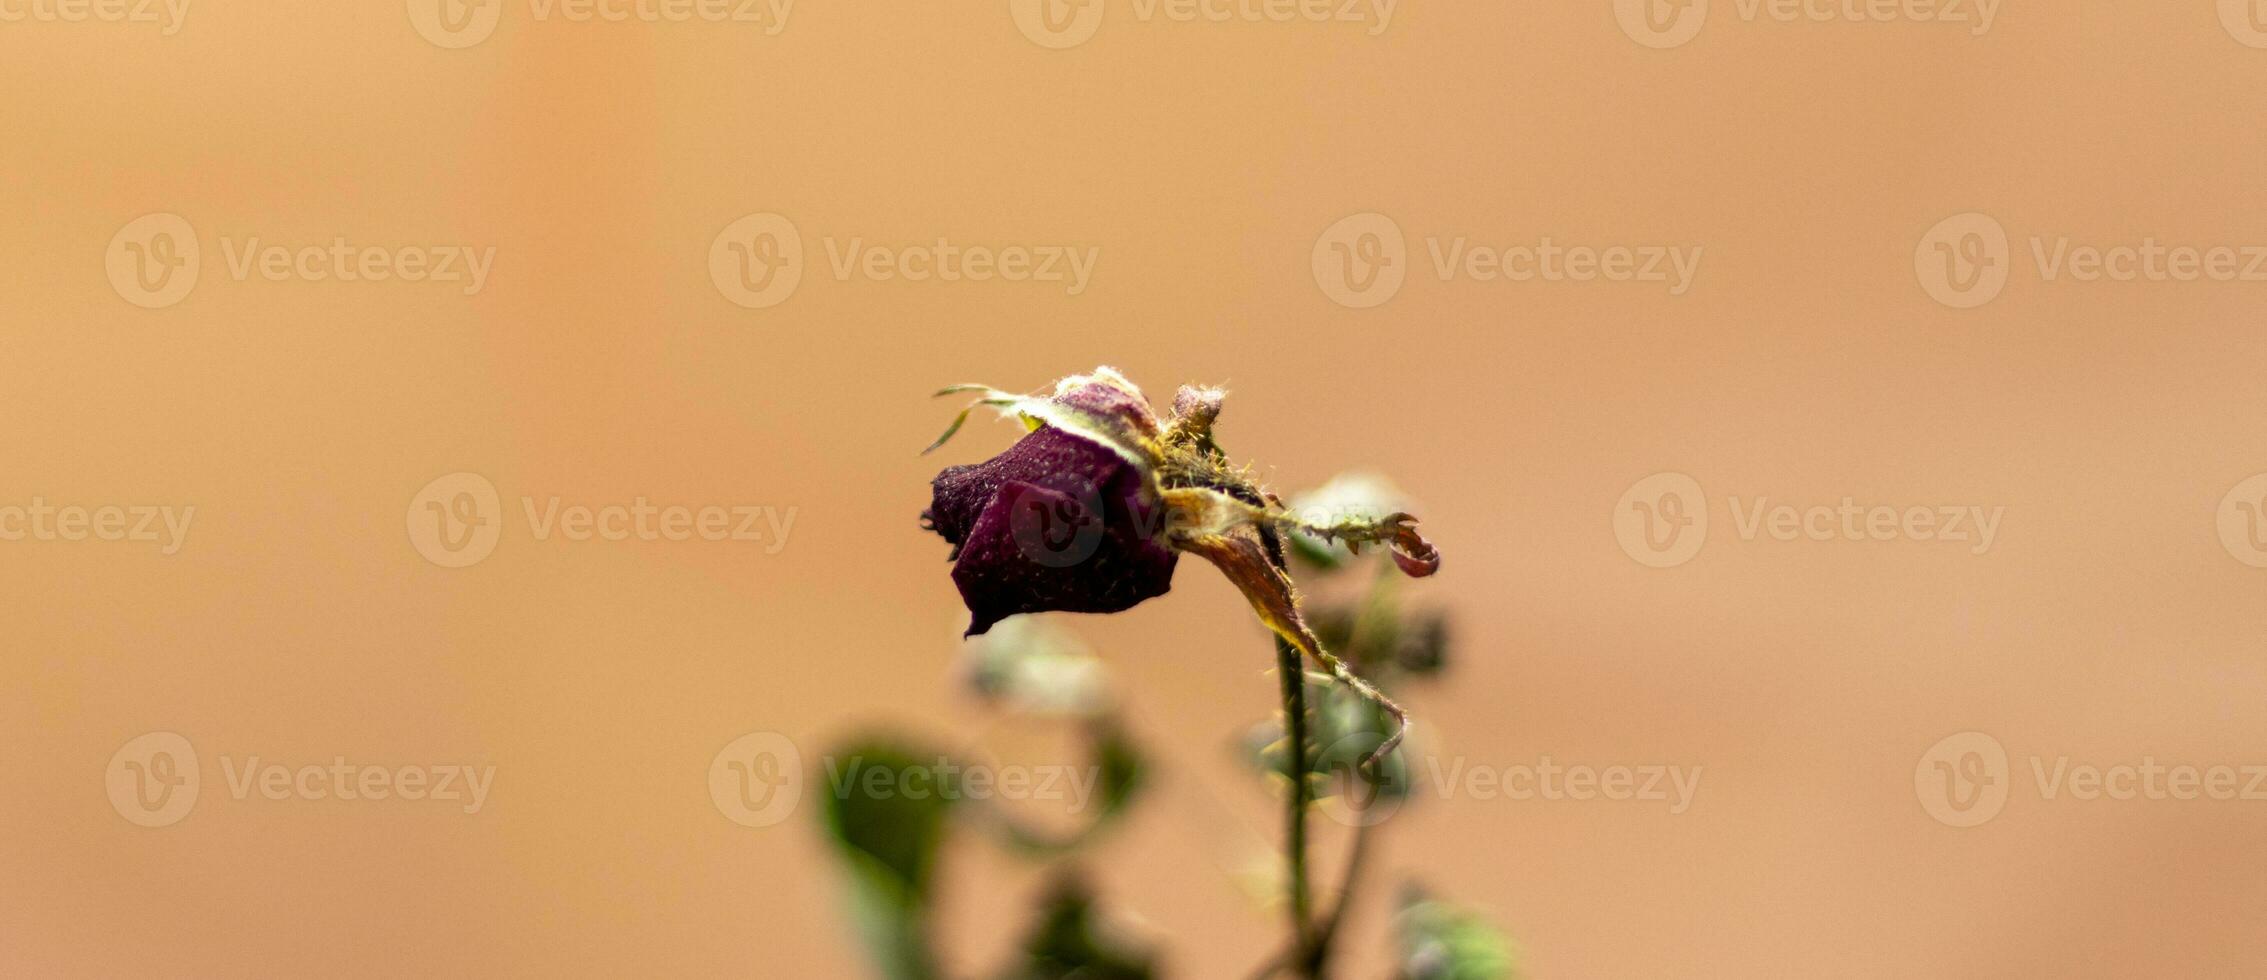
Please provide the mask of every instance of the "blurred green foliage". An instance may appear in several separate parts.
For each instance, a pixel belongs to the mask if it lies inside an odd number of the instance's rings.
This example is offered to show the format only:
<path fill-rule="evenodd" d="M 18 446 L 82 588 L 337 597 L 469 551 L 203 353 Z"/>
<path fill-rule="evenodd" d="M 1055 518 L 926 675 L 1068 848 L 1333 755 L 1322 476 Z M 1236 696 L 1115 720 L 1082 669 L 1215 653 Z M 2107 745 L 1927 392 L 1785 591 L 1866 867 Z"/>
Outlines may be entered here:
<path fill-rule="evenodd" d="M 900 740 L 877 737 L 851 743 L 832 757 L 843 764 L 833 772 L 824 810 L 825 827 L 851 877 L 853 916 L 883 975 L 900 980 L 918 980 L 936 975 L 928 937 L 933 875 L 956 795 L 947 785 L 915 795 L 904 787 L 935 781 L 934 755 Z"/>
<path fill-rule="evenodd" d="M 1001 974 L 1001 980 L 1152 980 L 1156 975 L 1154 954 L 1111 934 L 1096 914 L 1095 900 L 1084 878 L 1072 871 L 1059 874 L 1042 900 L 1037 923 L 1020 950 L 1020 961 Z"/>
<path fill-rule="evenodd" d="M 1516 976 L 1515 950 L 1501 933 L 1466 911 L 1428 898 L 1420 890 L 1410 889 L 1404 895 L 1395 922 L 1398 945 L 1397 958 L 1398 980 L 1496 980 Z"/>
<path fill-rule="evenodd" d="M 1090 808 L 1073 831 L 1043 830 L 985 794 L 964 793 L 955 778 L 968 767 L 911 739 L 883 734 L 849 741 L 828 756 L 829 792 L 824 809 L 825 832 L 848 875 L 853 919 L 879 973 L 890 980 L 932 980 L 941 974 L 930 933 L 938 864 L 957 826 L 977 826 L 1011 854 L 1055 868 L 1010 962 L 992 975 L 1002 980 L 1153 980 L 1159 973 L 1157 952 L 1112 930 L 1087 877 L 1072 865 L 1095 839 L 1124 818 L 1148 781 L 1146 759 L 1122 723 L 1103 663 L 1053 617 L 1017 616 L 967 644 L 964 677 L 977 700 L 1011 718 L 1077 726 L 1096 781 Z M 1438 677 L 1451 662 L 1449 622 L 1442 612 L 1408 609 L 1382 552 L 1357 556 L 1342 546 L 1293 532 L 1289 549 L 1313 577 L 1338 586 L 1339 599 L 1312 602 L 1305 614 L 1320 639 L 1381 689 Z M 1380 822 L 1413 796 L 1415 746 L 1404 743 L 1370 773 L 1357 764 L 1391 732 L 1393 722 L 1379 707 L 1320 674 L 1306 674 L 1307 739 L 1304 770 L 1318 804 L 1338 803 Z M 1399 980 L 1479 980 L 1512 976 L 1514 950 L 1504 937 L 1471 914 L 1410 890 L 1394 915 Z M 1397 512 L 1407 505 L 1384 480 L 1358 475 L 1339 478 L 1293 504 L 1326 515 Z M 1243 753 L 1262 779 L 1283 790 L 1289 747 L 1280 713 L 1247 729 Z"/>

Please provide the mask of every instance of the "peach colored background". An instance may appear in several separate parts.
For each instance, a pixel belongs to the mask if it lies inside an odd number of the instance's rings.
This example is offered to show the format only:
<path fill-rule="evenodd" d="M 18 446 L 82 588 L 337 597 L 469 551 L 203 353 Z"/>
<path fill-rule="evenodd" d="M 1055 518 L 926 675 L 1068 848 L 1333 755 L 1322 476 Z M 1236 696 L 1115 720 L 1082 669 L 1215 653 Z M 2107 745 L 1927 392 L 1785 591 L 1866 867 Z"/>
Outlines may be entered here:
<path fill-rule="evenodd" d="M 1447 570 L 1413 593 L 1458 614 L 1454 684 L 1414 693 L 1429 752 L 1495 768 L 1538 761 L 1705 766 L 1696 804 L 1428 799 L 1392 823 L 1379 863 L 1489 911 L 1538 977 L 2248 977 L 2263 957 L 2267 802 L 2041 800 L 2025 761 L 2267 763 L 2266 572 L 2235 561 L 2214 530 L 2222 494 L 2267 465 L 2267 283 L 2046 283 L 2027 262 L 2030 235 L 2098 243 L 2267 244 L 2267 54 L 2233 40 L 2209 2 L 2003 5 L 1989 33 L 1939 23 L 1772 23 L 1719 0 L 1692 42 L 1656 51 L 1626 37 L 1608 3 L 1401 3 L 1382 36 L 1354 24 L 1170 23 L 1113 0 L 1091 41 L 1058 52 L 1023 37 L 1004 3 L 798 4 L 776 37 L 748 25 L 537 22 L 516 2 L 484 44 L 447 51 L 419 37 L 399 2 L 282 5 L 207 0 L 169 37 L 147 24 L 0 23 L 1 502 L 195 505 L 179 555 L 132 543 L 0 542 L 7 621 L 0 665 L 0 973 L 12 976 L 845 976 L 863 972 L 811 814 L 756 831 L 721 818 L 703 784 L 711 754 L 745 731 L 785 732 L 806 755 L 874 722 L 1035 761 L 1061 747 L 989 721 L 955 686 L 957 608 L 940 542 L 914 527 L 933 470 L 1004 447 L 1010 428 L 976 423 L 938 460 L 913 455 L 951 415 L 927 391 L 970 379 L 1021 389 L 1109 362 L 1163 396 L 1184 379 L 1232 386 L 1223 438 L 1285 491 L 1354 465 L 1387 471 L 1417 495 Z M 1225 747 L 1273 702 L 1267 643 L 1227 585 L 1192 563 L 1167 599 L 1077 627 L 1113 664 L 1160 769 L 1152 798 L 1098 857 L 1107 894 L 1185 977 L 1238 977 L 1275 945 L 1279 924 L 1239 883 L 1272 852 L 1276 813 Z M 518 522 L 484 563 L 439 569 L 405 540 L 404 508 L 427 480 L 475 470 L 506 496 L 798 507 L 786 546 L 533 541 Z M 487 807 L 229 799 L 214 758 L 497 766 Z M 495 246 L 487 287 L 229 279 L 218 239 Z M 1695 285 L 1439 281 L 1422 242 L 1461 235 L 1485 242 L 1704 246 Z M 822 242 L 964 243 L 1094 245 L 1101 260 L 1084 295 L 1047 284 L 836 281 Z M 1724 499 L 2006 507 L 1996 544 L 1739 539 Z M 1037 878 L 981 846 L 948 864 L 945 931 L 958 973 L 987 971 L 1019 928 Z M 1917 801 L 1912 772 L 1932 742 L 1964 729 L 1992 733 L 2016 760 L 2007 809 L 1980 828 L 1945 827 Z M 145 731 L 182 732 L 204 757 L 203 797 L 176 826 L 133 827 L 105 799 L 106 760 Z M 1915 281 L 1915 245 L 1941 218 L 1988 212 L 2016 239 L 2006 292 L 1974 311 L 1941 306 Z M 1656 571 L 1625 555 L 1609 522 L 1625 489 L 1660 470 L 1690 474 L 1709 494 L 1711 536 L 1692 562 Z M 126 304 L 103 273 L 112 233 L 145 212 L 180 213 L 203 238 L 203 277 L 175 307 Z M 1309 270 L 1317 234 L 1362 211 L 1388 214 L 1410 238 L 1404 288 L 1372 310 L 1332 303 Z M 708 281 L 710 240 L 738 216 L 787 215 L 807 248 L 803 283 L 779 306 L 743 310 Z M 1353 927 L 1359 975 L 1376 975 L 1388 879 L 1376 881 Z"/>

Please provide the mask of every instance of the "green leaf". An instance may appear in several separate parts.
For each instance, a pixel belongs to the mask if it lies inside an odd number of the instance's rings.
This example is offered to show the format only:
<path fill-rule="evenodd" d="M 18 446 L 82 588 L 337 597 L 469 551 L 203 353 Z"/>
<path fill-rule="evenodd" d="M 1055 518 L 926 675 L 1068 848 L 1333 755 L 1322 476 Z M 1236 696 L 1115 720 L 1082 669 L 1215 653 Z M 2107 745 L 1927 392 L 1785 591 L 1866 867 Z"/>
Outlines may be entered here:
<path fill-rule="evenodd" d="M 956 790 L 947 783 L 949 770 L 936 764 L 941 757 L 886 738 L 868 738 L 852 743 L 830 756 L 830 790 L 823 813 L 828 835 L 851 877 L 853 916 L 882 974 L 895 980 L 927 980 L 937 974 L 927 934 L 934 871 Z"/>
<path fill-rule="evenodd" d="M 1112 819 L 1121 814 L 1143 785 L 1146 770 L 1143 757 L 1138 747 L 1125 733 L 1121 725 L 1112 723 L 1095 726 L 1095 761 L 1100 770 L 1098 792 L 1101 803 L 1101 819 Z"/>
<path fill-rule="evenodd" d="M 1414 676 L 1438 675 L 1448 663 L 1451 627 L 1446 613 L 1435 609 L 1409 609 L 1394 586 L 1395 576 L 1380 576 L 1367 596 L 1355 602 L 1317 602 L 1307 612 L 1309 624 L 1325 647 L 1350 662 L 1372 682 L 1389 682 L 1399 673 Z"/>
<path fill-rule="evenodd" d="M 1412 746 L 1406 742 L 1387 755 L 1373 771 L 1361 769 L 1360 763 L 1395 730 L 1393 720 L 1371 701 L 1326 678 L 1308 674 L 1306 701 L 1309 715 L 1306 769 L 1317 805 L 1335 800 L 1346 806 L 1398 806 L 1413 794 L 1416 771 L 1410 761 Z M 1285 754 L 1290 749 L 1279 717 L 1252 727 L 1242 743 L 1247 763 L 1265 774 L 1281 774 L 1285 769 Z M 1374 821 L 1391 815 L 1382 810 L 1370 816 Z"/>
<path fill-rule="evenodd" d="M 1451 640 L 1449 622 L 1445 613 L 1436 610 L 1406 615 L 1397 634 L 1392 656 L 1395 663 L 1404 671 L 1413 675 L 1429 675 L 1441 672 L 1449 661 Z"/>
<path fill-rule="evenodd" d="M 1354 557 L 1341 545 L 1324 541 L 1308 533 L 1294 529 L 1285 536 L 1291 555 L 1324 572 L 1337 571 Z"/>
<path fill-rule="evenodd" d="M 1155 954 L 1110 933 L 1096 915 L 1094 897 L 1085 882 L 1075 873 L 1066 872 L 1058 876 L 1043 899 L 1039 919 L 1024 942 L 1018 963 L 1000 975 L 1003 980 L 1150 980 L 1156 975 Z"/>
<path fill-rule="evenodd" d="M 1321 486 L 1292 497 L 1286 508 L 1310 524 L 1326 526 L 1347 520 L 1374 520 L 1411 509 L 1407 496 L 1382 475 L 1356 471 L 1337 474 Z M 1323 570 L 1335 570 L 1351 562 L 1355 556 L 1344 544 L 1325 540 L 1308 532 L 1295 530 L 1287 535 L 1294 554 Z"/>
<path fill-rule="evenodd" d="M 1426 897 L 1421 890 L 1411 888 L 1406 890 L 1394 922 L 1399 946 L 1396 957 L 1398 980 L 1494 980 L 1516 976 L 1516 948 L 1501 932 L 1465 910 Z"/>
<path fill-rule="evenodd" d="M 1318 691 L 1310 691 L 1309 700 L 1317 717 L 1311 733 L 1315 744 L 1311 771 L 1329 781 L 1333 776 L 1340 791 L 1352 794 L 1374 794 L 1377 799 L 1395 802 L 1406 800 L 1413 792 L 1413 772 L 1409 759 L 1410 746 L 1404 742 L 1380 761 L 1374 772 L 1362 772 L 1359 764 L 1395 730 L 1396 724 L 1377 704 L 1342 686 L 1333 683 Z"/>

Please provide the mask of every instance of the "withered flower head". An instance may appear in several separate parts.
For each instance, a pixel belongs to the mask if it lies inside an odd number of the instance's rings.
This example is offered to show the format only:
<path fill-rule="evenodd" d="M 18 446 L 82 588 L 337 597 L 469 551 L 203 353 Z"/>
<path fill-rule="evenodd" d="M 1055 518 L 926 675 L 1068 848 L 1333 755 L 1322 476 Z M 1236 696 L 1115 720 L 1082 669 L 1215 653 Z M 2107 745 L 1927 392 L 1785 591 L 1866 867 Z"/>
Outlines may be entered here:
<path fill-rule="evenodd" d="M 979 385 L 958 385 L 938 393 L 978 392 L 979 396 L 929 449 L 949 441 L 976 408 L 988 405 L 1023 420 L 1028 433 L 1007 451 L 981 464 L 948 467 L 936 477 L 924 524 L 952 543 L 953 578 L 972 616 L 969 635 L 980 634 L 1010 615 L 1044 611 L 1117 612 L 1168 591 L 1179 552 L 1193 553 L 1215 565 L 1242 591 L 1263 623 L 1347 684 L 1382 704 L 1407 726 L 1405 714 L 1322 647 L 1300 615 L 1298 593 L 1285 571 L 1281 533 L 1292 528 L 1358 551 L 1366 543 L 1384 544 L 1402 571 L 1417 578 L 1437 572 L 1441 555 L 1416 530 L 1416 520 L 1406 513 L 1352 517 L 1325 524 L 1302 520 L 1225 458 L 1212 437 L 1225 392 L 1186 385 L 1177 392 L 1169 418 L 1159 420 L 1137 386 L 1106 366 L 1059 381 L 1050 397 L 1018 395 Z M 1372 755 L 1380 757 L 1400 739 L 1399 731 Z"/>

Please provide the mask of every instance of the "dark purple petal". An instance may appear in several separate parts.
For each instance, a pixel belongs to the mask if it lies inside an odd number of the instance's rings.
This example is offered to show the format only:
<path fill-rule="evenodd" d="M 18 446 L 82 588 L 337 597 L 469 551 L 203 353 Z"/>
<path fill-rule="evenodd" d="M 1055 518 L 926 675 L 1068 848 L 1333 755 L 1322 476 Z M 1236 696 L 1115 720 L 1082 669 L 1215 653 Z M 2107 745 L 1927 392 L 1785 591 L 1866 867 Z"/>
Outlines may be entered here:
<path fill-rule="evenodd" d="M 1172 549 L 1135 533 L 1129 520 L 1095 517 L 1095 501 L 1019 482 L 1006 484 L 980 518 L 954 567 L 953 578 L 973 618 L 967 635 L 981 634 L 1009 615 L 1048 611 L 1107 613 L 1121 611 L 1169 590 L 1177 555 Z M 1102 513 L 1122 512 L 1122 503 L 1101 502 Z"/>
<path fill-rule="evenodd" d="M 1006 451 L 985 463 L 945 467 L 932 482 L 932 505 L 922 516 L 940 535 L 956 546 L 953 556 L 957 557 L 976 521 L 1007 482 L 1022 482 L 1066 493 L 1092 495 L 1095 488 L 1114 479 L 1119 470 L 1131 470 L 1122 458 L 1095 442 L 1057 429 L 1043 428 L 1030 433 Z"/>
<path fill-rule="evenodd" d="M 1116 384 L 1098 380 L 1090 380 L 1085 383 L 1065 387 L 1053 398 L 1055 402 L 1098 415 L 1114 417 L 1143 436 L 1154 437 L 1159 433 L 1159 423 L 1148 404 L 1138 392 Z"/>
<path fill-rule="evenodd" d="M 979 465 L 947 467 L 933 482 L 933 503 L 924 516 L 932 528 L 955 546 L 953 577 L 973 618 L 968 635 L 980 634 L 1008 615 L 1041 611 L 1116 612 L 1168 591 L 1177 556 L 1163 541 L 1163 505 L 1149 497 L 1142 473 L 1118 454 L 1084 437 L 1044 427 L 1029 434 L 1000 456 Z"/>

